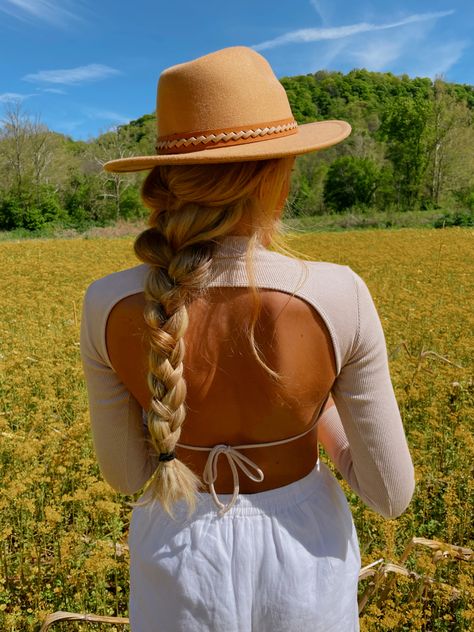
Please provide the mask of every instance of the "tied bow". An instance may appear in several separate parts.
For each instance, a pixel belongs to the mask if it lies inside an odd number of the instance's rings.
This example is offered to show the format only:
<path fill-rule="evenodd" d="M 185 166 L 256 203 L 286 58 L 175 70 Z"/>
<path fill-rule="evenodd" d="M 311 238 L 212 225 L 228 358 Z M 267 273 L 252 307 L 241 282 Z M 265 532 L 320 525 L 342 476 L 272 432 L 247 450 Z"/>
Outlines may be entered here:
<path fill-rule="evenodd" d="M 211 448 L 203 474 L 203 479 L 208 486 L 212 497 L 215 503 L 219 508 L 218 516 L 221 516 L 234 506 L 239 493 L 239 478 L 237 465 L 247 477 L 256 482 L 262 482 L 264 479 L 264 473 L 254 462 L 233 447 L 225 444 L 219 444 Z M 214 484 L 217 478 L 217 462 L 221 454 L 225 455 L 231 469 L 233 477 L 234 488 L 231 500 L 226 504 L 222 503 L 216 494 Z"/>

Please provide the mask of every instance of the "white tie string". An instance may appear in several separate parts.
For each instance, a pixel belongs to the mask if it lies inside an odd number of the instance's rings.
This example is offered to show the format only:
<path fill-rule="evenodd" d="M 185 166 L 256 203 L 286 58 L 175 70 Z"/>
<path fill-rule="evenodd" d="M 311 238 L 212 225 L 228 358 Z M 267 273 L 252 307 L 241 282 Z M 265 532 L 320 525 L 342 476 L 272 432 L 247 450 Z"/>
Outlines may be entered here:
<path fill-rule="evenodd" d="M 264 473 L 254 462 L 231 446 L 224 444 L 218 444 L 211 449 L 203 473 L 203 479 L 208 486 L 212 497 L 215 503 L 219 508 L 219 516 L 221 516 L 234 506 L 239 493 L 239 479 L 237 466 L 245 473 L 247 477 L 255 482 L 262 482 L 264 479 Z M 217 478 L 217 467 L 218 459 L 221 454 L 225 454 L 232 472 L 234 488 L 231 500 L 226 504 L 222 503 L 216 494 L 214 484 Z M 246 466 L 250 466 L 256 474 L 252 473 L 251 469 Z"/>
<path fill-rule="evenodd" d="M 306 435 L 313 430 L 317 423 L 317 418 L 312 425 L 306 430 L 298 435 L 284 439 L 270 442 L 255 444 L 238 445 L 234 447 L 224 444 L 219 444 L 212 447 L 196 446 L 179 443 L 175 444 L 182 448 L 198 451 L 207 451 L 209 454 L 203 474 L 203 479 L 210 489 L 211 496 L 219 510 L 218 515 L 221 516 L 232 508 L 236 502 L 239 492 L 239 481 L 237 465 L 246 476 L 255 482 L 262 482 L 264 479 L 264 473 L 254 462 L 237 450 L 247 449 L 251 449 L 281 445 L 294 441 Z M 217 478 L 217 463 L 218 459 L 221 454 L 225 454 L 232 472 L 234 487 L 232 497 L 229 503 L 225 504 L 220 501 L 215 491 L 214 484 Z M 257 474 L 252 473 L 248 466 Z M 322 404 L 321 409 L 325 406 Z"/>

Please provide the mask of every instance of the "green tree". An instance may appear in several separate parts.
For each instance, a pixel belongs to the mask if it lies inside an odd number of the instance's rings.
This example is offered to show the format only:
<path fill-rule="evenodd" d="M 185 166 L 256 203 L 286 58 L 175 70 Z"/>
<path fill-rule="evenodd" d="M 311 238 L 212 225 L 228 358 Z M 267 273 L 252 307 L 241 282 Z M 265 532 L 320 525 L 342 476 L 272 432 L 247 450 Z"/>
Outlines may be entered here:
<path fill-rule="evenodd" d="M 387 147 L 387 156 L 392 162 L 397 205 L 406 210 L 418 206 L 421 197 L 425 174 L 428 164 L 428 152 L 429 144 L 428 127 L 432 109 L 432 103 L 423 96 L 416 95 L 415 97 L 407 96 L 391 101 L 383 112 L 380 133 L 382 139 L 386 141 Z"/>
<path fill-rule="evenodd" d="M 2 186 L 1 200 L 2 226 L 21 227 L 32 229 L 40 228 L 47 223 L 63 219 L 67 216 L 60 207 L 60 191 L 68 161 L 63 137 L 50 131 L 37 117 L 32 117 L 24 111 L 21 102 L 14 100 L 6 104 L 0 130 L 0 175 Z"/>
<path fill-rule="evenodd" d="M 283 78 L 281 82 L 286 91 L 291 108 L 297 122 L 302 123 L 314 121 L 318 118 L 318 110 L 314 101 L 313 96 L 314 80 L 310 75 L 296 78 Z"/>
<path fill-rule="evenodd" d="M 372 159 L 343 156 L 335 160 L 329 167 L 324 186 L 324 201 L 328 208 L 337 212 L 341 212 L 357 205 L 370 205 L 380 181 L 380 169 Z"/>
<path fill-rule="evenodd" d="M 325 211 L 322 206 L 322 194 L 324 181 L 328 167 L 326 160 L 321 159 L 325 154 L 308 154 L 297 157 L 293 173 L 290 194 L 288 198 L 285 215 L 288 218 L 307 215 L 316 215 L 321 214 Z"/>
<path fill-rule="evenodd" d="M 455 191 L 468 189 L 474 185 L 474 122 L 472 113 L 469 109 L 467 104 L 451 91 L 443 80 L 438 79 L 434 82 L 433 91 L 433 106 L 428 128 L 428 151 L 429 159 L 427 171 L 427 185 L 428 197 L 433 205 L 439 206 L 442 200 L 448 198 Z"/>
<path fill-rule="evenodd" d="M 67 220 L 67 213 L 62 207 L 56 191 L 53 187 L 43 185 L 35 190 L 25 191 L 20 199 L 12 190 L 0 202 L 0 229 L 5 230 L 11 230 L 17 228 L 24 228 L 28 230 L 37 230 L 43 228 L 46 224 L 57 223 L 61 223 Z"/>
<path fill-rule="evenodd" d="M 69 223 L 78 228 L 83 228 L 92 223 L 103 223 L 106 218 L 104 217 L 102 199 L 102 183 L 99 177 L 96 173 L 89 173 L 83 168 L 80 170 L 76 168 L 71 170 L 69 179 L 63 193 L 63 203 L 68 215 Z"/>
<path fill-rule="evenodd" d="M 114 159 L 130 157 L 134 155 L 133 134 L 130 127 L 126 126 L 122 126 L 113 129 L 100 137 L 91 147 L 91 154 L 96 164 L 96 171 L 102 180 L 103 184 L 102 195 L 103 200 L 112 204 L 114 210 L 112 219 L 117 220 L 123 217 L 122 206 L 122 202 L 125 193 L 128 188 L 136 184 L 138 176 L 135 174 L 107 172 L 103 168 L 104 164 L 109 161 Z"/>

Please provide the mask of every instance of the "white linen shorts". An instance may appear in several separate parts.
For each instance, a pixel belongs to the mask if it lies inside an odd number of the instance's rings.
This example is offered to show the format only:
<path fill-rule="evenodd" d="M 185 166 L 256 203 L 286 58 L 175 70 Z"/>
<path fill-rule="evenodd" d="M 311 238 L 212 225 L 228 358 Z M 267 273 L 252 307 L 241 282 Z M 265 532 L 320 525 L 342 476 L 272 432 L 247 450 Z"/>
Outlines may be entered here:
<path fill-rule="evenodd" d="M 354 632 L 359 630 L 357 592 L 360 557 L 357 538 L 351 513 L 345 495 L 331 471 L 319 461 L 309 475 L 286 486 L 264 492 L 239 496 L 235 506 L 219 518 L 209 494 L 200 493 L 197 511 L 188 519 L 183 503 L 176 504 L 175 521 L 163 511 L 159 503 L 134 508 L 129 536 L 130 556 L 130 619 L 132 632 Z M 228 502 L 232 496 L 222 494 L 222 502 Z"/>

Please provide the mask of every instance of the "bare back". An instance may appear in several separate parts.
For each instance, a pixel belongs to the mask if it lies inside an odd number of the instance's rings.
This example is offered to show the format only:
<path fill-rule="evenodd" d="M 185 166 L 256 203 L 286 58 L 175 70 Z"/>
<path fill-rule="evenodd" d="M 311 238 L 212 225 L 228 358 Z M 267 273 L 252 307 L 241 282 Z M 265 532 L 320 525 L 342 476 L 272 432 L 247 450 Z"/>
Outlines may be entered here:
<path fill-rule="evenodd" d="M 215 287 L 189 305 L 189 326 L 185 336 L 186 349 L 184 371 L 188 392 L 186 400 L 187 415 L 179 442 L 197 446 L 211 446 L 221 443 L 232 445 L 276 441 L 304 432 L 318 415 L 335 379 L 336 369 L 331 339 L 319 314 L 303 300 L 278 291 L 261 290 L 262 307 L 255 333 L 256 342 L 266 363 L 282 377 L 279 384 L 257 363 L 247 334 L 253 309 L 253 296 L 248 288 Z M 129 295 L 116 304 L 109 315 L 106 330 L 107 349 L 114 369 L 123 382 L 146 411 L 150 406 L 150 394 L 146 382 L 148 355 L 145 323 L 143 317 L 144 293 Z M 263 491 L 286 485 L 308 474 L 314 466 L 318 454 L 317 433 L 315 429 L 302 438 L 284 445 L 252 449 L 250 456 L 266 474 L 263 483 L 255 483 L 243 476 L 240 487 L 243 494 Z M 206 463 L 207 453 L 177 448 L 178 456 L 200 476 Z M 233 488 L 232 477 L 227 465 L 221 460 L 218 466 L 217 492 L 230 493 Z"/>

